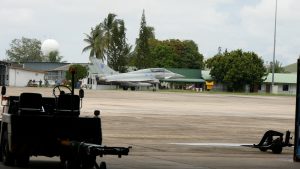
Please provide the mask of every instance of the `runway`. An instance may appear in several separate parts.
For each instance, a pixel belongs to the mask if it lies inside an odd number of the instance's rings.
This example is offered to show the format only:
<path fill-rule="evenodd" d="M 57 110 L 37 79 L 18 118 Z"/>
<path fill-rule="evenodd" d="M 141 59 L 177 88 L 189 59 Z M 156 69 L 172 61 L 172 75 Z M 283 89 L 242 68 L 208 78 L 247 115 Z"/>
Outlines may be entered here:
<path fill-rule="evenodd" d="M 92 116 L 95 109 L 100 109 L 103 127 L 103 143 L 108 146 L 133 146 L 129 156 L 125 156 L 120 159 L 113 156 L 106 156 L 102 158 L 97 158 L 97 162 L 106 161 L 109 169 L 138 169 L 142 168 L 149 169 L 224 169 L 241 168 L 245 169 L 252 168 L 271 169 L 300 168 L 300 163 L 293 163 L 293 148 L 285 148 L 282 154 L 277 155 L 270 152 L 261 152 L 256 149 L 238 146 L 244 144 L 251 144 L 258 143 L 264 132 L 270 129 L 283 132 L 287 130 L 294 131 L 295 101 L 295 96 L 265 96 L 195 93 L 134 91 L 99 91 L 86 90 L 81 112 L 81 116 Z M 58 158 L 32 157 L 29 168 L 57 168 L 59 162 Z M 51 96 L 51 88 L 7 88 L 8 94 L 16 95 L 23 91 L 41 92 L 45 96 Z M 8 168 L 1 164 L 0 168 Z"/>

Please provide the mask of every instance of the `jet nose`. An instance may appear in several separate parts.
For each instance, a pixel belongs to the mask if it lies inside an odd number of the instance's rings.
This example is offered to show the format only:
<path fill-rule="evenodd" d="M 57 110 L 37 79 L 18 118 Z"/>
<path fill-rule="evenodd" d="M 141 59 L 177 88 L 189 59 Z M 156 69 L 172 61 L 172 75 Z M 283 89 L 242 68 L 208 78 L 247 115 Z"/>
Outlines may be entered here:
<path fill-rule="evenodd" d="M 180 74 L 175 73 L 175 76 L 173 77 L 178 78 L 184 78 L 184 76 Z"/>

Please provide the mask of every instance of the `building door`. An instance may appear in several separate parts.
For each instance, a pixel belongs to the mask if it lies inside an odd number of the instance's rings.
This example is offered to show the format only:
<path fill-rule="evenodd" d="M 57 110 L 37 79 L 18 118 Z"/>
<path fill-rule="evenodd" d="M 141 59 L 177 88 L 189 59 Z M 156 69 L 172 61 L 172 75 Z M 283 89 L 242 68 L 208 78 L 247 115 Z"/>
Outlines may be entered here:
<path fill-rule="evenodd" d="M 271 92 L 271 85 L 270 84 L 266 84 L 266 92 L 269 93 Z"/>
<path fill-rule="evenodd" d="M 4 62 L 0 62 L 0 86 L 4 86 L 8 85 L 8 63 Z"/>

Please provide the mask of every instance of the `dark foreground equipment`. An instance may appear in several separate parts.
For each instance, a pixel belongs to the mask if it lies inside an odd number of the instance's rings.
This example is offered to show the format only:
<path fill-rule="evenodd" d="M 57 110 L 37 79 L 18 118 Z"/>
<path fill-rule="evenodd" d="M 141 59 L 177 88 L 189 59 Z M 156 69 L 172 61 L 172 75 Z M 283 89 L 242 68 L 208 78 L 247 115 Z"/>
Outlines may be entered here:
<path fill-rule="evenodd" d="M 294 147 L 294 161 L 296 162 L 300 162 L 300 57 L 297 61 L 297 82 L 296 99 L 296 103 L 295 120 L 295 130 Z"/>
<path fill-rule="evenodd" d="M 247 145 L 242 145 L 245 146 L 254 148 L 258 148 L 261 151 L 265 152 L 268 150 L 273 150 L 271 151 L 275 154 L 280 154 L 282 151 L 284 146 L 285 147 L 290 147 L 294 145 L 290 143 L 290 140 L 293 138 L 289 135 L 291 134 L 290 131 L 286 131 L 286 135 L 284 141 L 283 138 L 284 134 L 280 132 L 272 130 L 268 130 L 263 136 L 259 144 Z"/>
<path fill-rule="evenodd" d="M 129 147 L 107 147 L 102 144 L 102 135 L 100 111 L 95 109 L 94 117 L 80 117 L 81 101 L 84 95 L 84 91 L 80 90 L 78 95 L 74 95 L 74 87 L 71 89 L 66 86 L 60 85 L 53 88 L 53 93 L 54 97 L 44 97 L 39 93 L 22 93 L 18 96 L 5 96 L 6 92 L 6 88 L 2 86 L 2 98 L 1 103 L 3 108 L 0 132 L 0 158 L 5 165 L 10 166 L 14 165 L 21 166 L 27 166 L 29 162 L 30 156 L 45 156 L 50 157 L 59 156 L 61 160 L 62 166 L 66 169 L 84 169 L 97 168 L 106 169 L 106 165 L 103 161 L 99 167 L 96 163 L 96 157 L 106 155 L 115 155 L 119 157 L 123 155 L 128 155 L 129 151 Z"/>
<path fill-rule="evenodd" d="M 122 155 L 128 155 L 129 151 L 131 147 L 126 148 L 124 147 L 109 147 L 101 145 L 86 143 L 82 142 L 72 141 L 62 140 L 61 143 L 64 147 L 66 151 L 64 152 L 69 153 L 69 158 L 68 160 L 62 159 L 61 160 L 62 165 L 67 169 L 86 168 L 91 168 L 95 167 L 97 169 L 106 169 L 106 163 L 102 162 L 98 165 L 94 159 L 97 156 L 103 157 L 103 155 L 117 155 L 120 159 Z"/>

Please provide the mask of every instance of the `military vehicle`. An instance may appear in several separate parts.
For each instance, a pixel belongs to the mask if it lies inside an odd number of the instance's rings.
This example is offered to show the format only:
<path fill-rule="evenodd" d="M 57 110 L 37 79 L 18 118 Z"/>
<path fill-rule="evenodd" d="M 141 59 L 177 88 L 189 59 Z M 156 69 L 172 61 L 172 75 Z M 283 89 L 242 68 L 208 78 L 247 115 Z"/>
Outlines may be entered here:
<path fill-rule="evenodd" d="M 74 95 L 74 77 L 75 71 L 71 69 L 72 75 L 72 88 L 62 85 L 54 86 L 53 91 L 54 97 L 44 97 L 39 93 L 22 93 L 18 96 L 5 96 L 6 92 L 6 87 L 2 87 L 2 98 L 1 102 L 3 109 L 0 133 L 0 157 L 4 165 L 11 166 L 15 165 L 20 166 L 27 166 L 31 156 L 45 156 L 50 157 L 59 156 L 61 161 L 62 167 L 68 169 L 78 169 L 95 168 L 106 169 L 106 163 L 102 162 L 98 166 L 96 162 L 96 157 L 106 155 L 116 155 L 120 157 L 123 155 L 128 155 L 130 147 L 109 147 L 102 145 L 102 135 L 100 111 L 95 109 L 94 117 L 80 117 L 80 111 L 84 92 L 81 88 L 78 95 Z"/>

